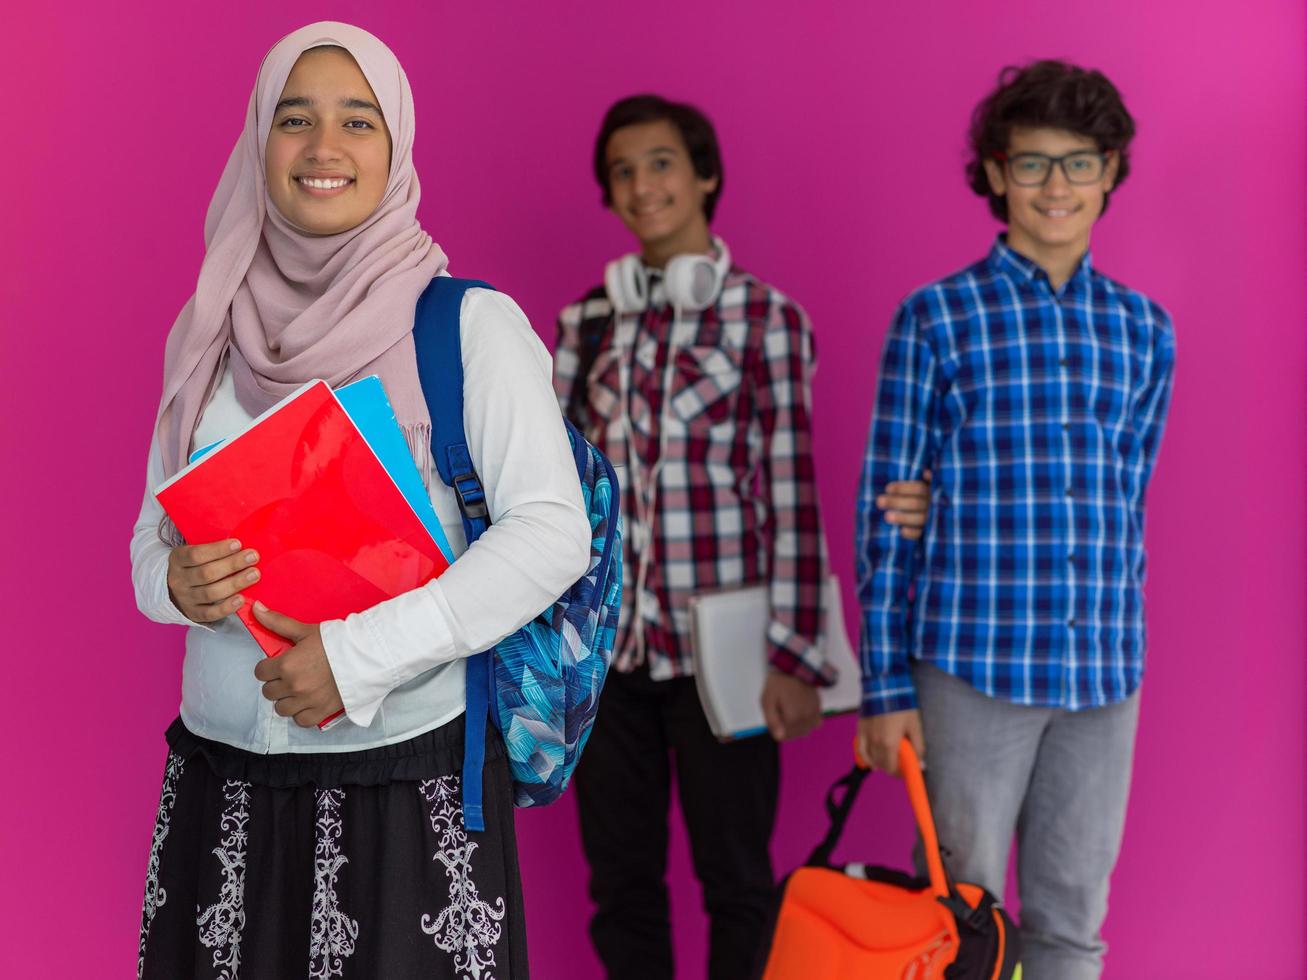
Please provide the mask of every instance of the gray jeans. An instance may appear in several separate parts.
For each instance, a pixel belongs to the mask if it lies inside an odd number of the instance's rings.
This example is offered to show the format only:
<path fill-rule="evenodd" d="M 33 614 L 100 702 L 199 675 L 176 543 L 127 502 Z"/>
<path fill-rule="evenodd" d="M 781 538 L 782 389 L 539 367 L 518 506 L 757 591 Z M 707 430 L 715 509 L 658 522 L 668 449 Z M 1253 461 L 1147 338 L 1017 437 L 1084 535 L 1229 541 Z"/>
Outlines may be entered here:
<path fill-rule="evenodd" d="M 1117 704 L 1075 712 L 1018 705 L 988 697 L 967 683 L 933 666 L 917 662 L 913 674 L 922 714 L 926 751 L 926 780 L 941 844 L 949 853 L 945 862 L 955 878 L 980 884 L 1002 898 L 1011 841 L 1016 834 L 1025 980 L 1093 980 L 1100 976 L 1105 945 L 1099 932 L 1106 915 L 1109 878 L 1118 856 L 1124 823 L 1138 713 L 1139 692 Z"/>

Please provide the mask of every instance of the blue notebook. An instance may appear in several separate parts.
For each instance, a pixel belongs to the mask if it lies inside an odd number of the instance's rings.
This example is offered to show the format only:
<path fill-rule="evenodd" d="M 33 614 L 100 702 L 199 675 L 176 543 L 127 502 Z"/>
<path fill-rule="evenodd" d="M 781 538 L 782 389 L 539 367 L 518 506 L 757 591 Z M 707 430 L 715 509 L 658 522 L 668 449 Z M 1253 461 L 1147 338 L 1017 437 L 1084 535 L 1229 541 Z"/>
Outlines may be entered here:
<path fill-rule="evenodd" d="M 334 391 L 337 399 L 417 515 L 447 560 L 452 563 L 454 559 L 453 553 L 407 445 L 406 440 L 396 419 L 380 378 L 374 375 L 359 380 Z M 190 455 L 188 462 L 193 462 L 221 444 L 221 440 L 199 448 Z"/>

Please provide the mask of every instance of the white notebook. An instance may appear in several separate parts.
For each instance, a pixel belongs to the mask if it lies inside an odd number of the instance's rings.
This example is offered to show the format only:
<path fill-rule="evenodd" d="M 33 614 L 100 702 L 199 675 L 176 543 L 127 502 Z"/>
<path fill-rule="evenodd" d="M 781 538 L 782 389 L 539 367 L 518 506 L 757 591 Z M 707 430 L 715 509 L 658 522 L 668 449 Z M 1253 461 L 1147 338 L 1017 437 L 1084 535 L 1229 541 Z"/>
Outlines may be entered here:
<path fill-rule="evenodd" d="M 766 731 L 760 700 L 768 668 L 766 649 L 766 630 L 770 615 L 767 586 L 760 585 L 693 596 L 690 601 L 693 664 L 698 693 L 711 729 L 720 740 L 731 740 L 760 734 Z M 824 587 L 825 631 L 822 647 L 825 660 L 836 668 L 838 676 L 835 686 L 818 689 L 825 716 L 855 711 L 861 703 L 860 669 L 845 631 L 838 578 L 829 575 Z"/>

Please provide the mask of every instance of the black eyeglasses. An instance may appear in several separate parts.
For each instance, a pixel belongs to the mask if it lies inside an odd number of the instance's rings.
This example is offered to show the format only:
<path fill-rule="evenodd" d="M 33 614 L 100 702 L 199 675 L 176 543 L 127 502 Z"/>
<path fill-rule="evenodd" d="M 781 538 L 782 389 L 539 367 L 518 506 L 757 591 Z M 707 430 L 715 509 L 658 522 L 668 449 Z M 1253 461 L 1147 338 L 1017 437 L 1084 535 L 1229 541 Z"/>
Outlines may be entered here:
<path fill-rule="evenodd" d="M 1051 176 L 1053 165 L 1058 165 L 1069 183 L 1082 185 L 1095 183 L 1102 179 L 1111 150 L 1101 151 L 1079 151 L 1055 157 L 1040 153 L 1026 152 L 1014 154 L 1010 157 L 1004 152 L 995 153 L 995 159 L 1007 164 L 1009 174 L 1016 185 L 1029 187 L 1043 186 Z"/>

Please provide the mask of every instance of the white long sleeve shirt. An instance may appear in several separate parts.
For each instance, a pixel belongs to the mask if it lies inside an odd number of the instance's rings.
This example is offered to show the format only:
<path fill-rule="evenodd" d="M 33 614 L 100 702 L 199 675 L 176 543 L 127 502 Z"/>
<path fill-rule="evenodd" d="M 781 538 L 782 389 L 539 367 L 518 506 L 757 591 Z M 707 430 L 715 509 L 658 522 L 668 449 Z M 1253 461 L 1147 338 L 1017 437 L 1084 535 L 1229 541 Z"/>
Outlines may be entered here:
<path fill-rule="evenodd" d="M 321 636 L 347 715 L 325 733 L 277 715 L 252 672 L 264 653 L 234 615 L 208 627 L 192 623 L 172 604 L 166 580 L 169 548 L 157 535 L 163 512 L 152 492 L 165 478 L 157 439 L 150 447 L 146 492 L 130 545 L 137 607 L 154 622 L 187 625 L 180 715 L 194 734 L 258 753 L 354 751 L 399 742 L 449 722 L 464 710 L 464 658 L 491 646 L 539 614 L 585 571 L 591 533 L 568 440 L 551 384 L 551 358 L 516 303 L 501 293 L 471 288 L 462 302 L 461 333 L 464 370 L 464 422 L 470 452 L 485 489 L 493 526 L 468 549 L 455 494 L 435 476 L 430 489 L 432 502 L 457 559 L 438 580 L 342 620 L 321 623 Z M 229 370 L 202 416 L 192 448 L 232 435 L 253 420 L 237 403 Z"/>

